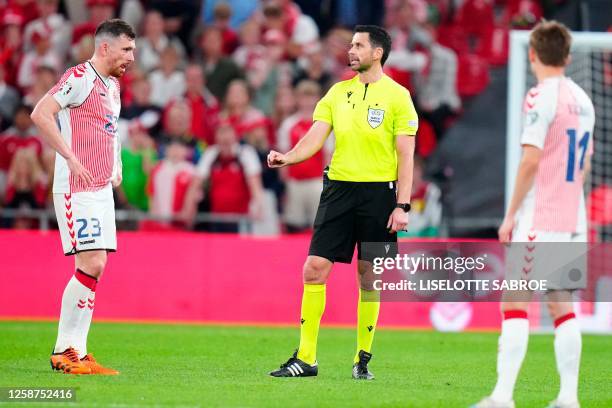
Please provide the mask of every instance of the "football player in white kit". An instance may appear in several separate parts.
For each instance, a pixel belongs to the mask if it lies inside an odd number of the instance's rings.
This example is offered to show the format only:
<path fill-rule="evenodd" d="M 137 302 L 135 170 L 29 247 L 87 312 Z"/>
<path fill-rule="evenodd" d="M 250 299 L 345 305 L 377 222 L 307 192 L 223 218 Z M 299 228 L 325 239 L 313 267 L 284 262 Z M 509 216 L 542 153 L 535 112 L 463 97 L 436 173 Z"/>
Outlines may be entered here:
<path fill-rule="evenodd" d="M 113 375 L 118 371 L 101 366 L 87 351 L 86 342 L 95 303 L 95 289 L 107 262 L 107 252 L 116 250 L 116 232 L 112 186 L 117 186 L 121 181 L 120 147 L 117 138 L 117 124 L 121 106 L 118 80 L 134 60 L 135 34 L 130 25 L 118 18 L 100 23 L 95 32 L 95 52 L 90 60 L 68 69 L 57 84 L 39 101 L 32 114 L 32 118 L 47 142 L 56 152 L 53 192 L 54 203 L 64 254 L 75 255 L 75 271 L 63 293 L 57 340 L 51 358 L 52 369 L 72 374 L 94 374 Z"/>
<path fill-rule="evenodd" d="M 540 242 L 557 243 L 585 243 L 587 239 L 586 215 L 583 184 L 590 167 L 590 160 L 593 150 L 593 132 L 595 120 L 593 104 L 585 92 L 569 78 L 564 76 L 564 70 L 570 59 L 571 34 L 565 26 L 555 21 L 543 21 L 536 26 L 530 36 L 529 57 L 531 68 L 538 82 L 527 94 L 524 103 L 524 124 L 521 140 L 523 152 L 512 197 L 504 220 L 498 231 L 500 243 L 519 242 L 530 251 Z M 527 311 L 531 293 L 521 293 L 518 299 L 511 294 L 504 297 L 501 307 L 503 318 L 498 350 L 497 369 L 498 379 L 492 394 L 475 405 L 479 408 L 492 407 L 514 407 L 513 394 L 515 383 L 527 349 L 529 330 Z M 548 309 L 554 321 L 555 331 L 554 349 L 560 381 L 560 391 L 550 407 L 579 407 L 577 391 L 581 349 L 581 334 L 574 314 L 570 291 L 580 287 L 560 284 L 549 287 L 547 294 Z M 525 254 L 525 263 L 535 257 Z M 531 271 L 531 265 L 525 265 L 524 273 Z"/>

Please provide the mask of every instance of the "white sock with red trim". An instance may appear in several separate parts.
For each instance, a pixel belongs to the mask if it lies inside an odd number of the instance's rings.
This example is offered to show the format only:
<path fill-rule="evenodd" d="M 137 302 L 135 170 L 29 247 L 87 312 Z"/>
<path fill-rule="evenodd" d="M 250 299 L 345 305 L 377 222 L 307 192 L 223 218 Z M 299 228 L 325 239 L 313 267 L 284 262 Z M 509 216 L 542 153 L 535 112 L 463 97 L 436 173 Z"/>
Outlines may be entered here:
<path fill-rule="evenodd" d="M 555 320 L 555 336 L 554 345 L 557 367 L 560 377 L 560 390 L 556 401 L 564 405 L 578 401 L 578 378 L 582 344 L 580 328 L 574 313 L 569 313 Z"/>
<path fill-rule="evenodd" d="M 83 357 L 87 353 L 86 344 L 87 337 L 92 318 L 97 280 L 78 269 L 74 276 L 70 279 L 63 293 L 61 310 L 59 322 L 57 342 L 54 349 L 54 353 L 60 353 L 70 347 L 74 348 L 79 352 L 79 357 Z"/>
<path fill-rule="evenodd" d="M 527 312 L 520 310 L 511 310 L 503 312 L 503 319 L 501 333 L 499 338 L 498 347 L 497 372 L 498 376 L 497 382 L 491 397 L 494 400 L 498 402 L 508 402 L 512 401 L 515 384 L 523 361 L 526 354 L 529 334 L 529 322 L 527 318 Z"/>

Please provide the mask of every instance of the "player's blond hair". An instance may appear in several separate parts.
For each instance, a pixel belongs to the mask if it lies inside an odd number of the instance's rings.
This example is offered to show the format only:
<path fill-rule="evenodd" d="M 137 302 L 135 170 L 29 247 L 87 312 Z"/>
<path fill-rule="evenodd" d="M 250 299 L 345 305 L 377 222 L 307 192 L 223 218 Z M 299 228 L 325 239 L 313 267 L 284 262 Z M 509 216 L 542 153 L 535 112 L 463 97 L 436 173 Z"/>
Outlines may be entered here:
<path fill-rule="evenodd" d="M 533 30 L 530 37 L 529 45 L 534 51 L 539 59 L 544 65 L 558 67 L 564 67 L 567 63 L 572 40 L 569 29 L 562 23 L 553 20 L 549 21 L 543 19 Z"/>

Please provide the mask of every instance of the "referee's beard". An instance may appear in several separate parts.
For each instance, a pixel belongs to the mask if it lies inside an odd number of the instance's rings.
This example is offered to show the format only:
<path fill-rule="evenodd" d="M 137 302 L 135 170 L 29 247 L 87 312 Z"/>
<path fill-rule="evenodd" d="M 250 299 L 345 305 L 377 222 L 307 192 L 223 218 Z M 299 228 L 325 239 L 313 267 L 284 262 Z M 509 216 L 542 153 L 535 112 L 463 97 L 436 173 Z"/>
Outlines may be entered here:
<path fill-rule="evenodd" d="M 373 64 L 372 62 L 368 63 L 364 63 L 360 61 L 359 60 L 359 64 L 355 69 L 353 66 L 352 62 L 355 62 L 353 61 L 349 61 L 348 65 L 354 72 L 363 73 L 367 71 L 371 68 Z"/>
<path fill-rule="evenodd" d="M 363 73 L 368 71 L 372 66 L 372 64 L 360 64 L 354 71 L 358 72 L 359 73 Z"/>

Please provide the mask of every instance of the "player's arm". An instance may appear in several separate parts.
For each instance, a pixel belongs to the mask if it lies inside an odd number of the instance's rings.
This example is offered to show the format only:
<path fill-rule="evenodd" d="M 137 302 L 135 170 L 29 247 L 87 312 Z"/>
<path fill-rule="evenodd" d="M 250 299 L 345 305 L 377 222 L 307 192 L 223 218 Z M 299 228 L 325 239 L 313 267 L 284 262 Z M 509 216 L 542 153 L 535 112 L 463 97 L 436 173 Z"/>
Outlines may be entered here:
<path fill-rule="evenodd" d="M 409 203 L 411 199 L 411 193 L 413 178 L 414 157 L 415 145 L 415 137 L 404 135 L 399 135 L 397 138 L 396 144 L 398 163 L 398 175 L 397 198 L 397 203 Z"/>
<path fill-rule="evenodd" d="M 112 181 L 112 185 L 115 189 L 116 188 L 120 186 L 122 182 L 122 169 L 121 148 L 121 144 L 117 138 L 116 145 L 115 160 L 117 168 L 116 169 L 116 173 L 114 178 Z"/>
<path fill-rule="evenodd" d="M 272 150 L 269 154 L 267 159 L 269 167 L 276 168 L 299 163 L 308 159 L 321 150 L 332 129 L 331 124 L 323 121 L 315 121 L 309 130 L 304 136 L 290 151 L 285 154 Z"/>
<path fill-rule="evenodd" d="M 397 101 L 394 105 L 393 118 L 393 126 L 396 146 L 396 153 L 398 162 L 397 173 L 397 203 L 405 204 L 411 202 L 411 194 L 413 179 L 413 174 L 415 143 L 415 139 L 418 129 L 418 117 L 409 92 L 402 87 L 400 92 L 397 97 Z M 389 216 L 387 227 L 392 232 L 400 231 L 405 229 L 408 223 L 408 214 L 401 208 L 395 208 Z"/>
<path fill-rule="evenodd" d="M 397 203 L 410 203 L 413 178 L 414 155 L 415 147 L 415 137 L 401 134 L 396 137 L 396 148 L 398 161 L 397 190 Z M 392 232 L 402 231 L 406 228 L 408 221 L 407 215 L 402 208 L 395 208 L 389 218 L 387 226 Z"/>
<path fill-rule="evenodd" d="M 47 94 L 36 105 L 31 115 L 32 122 L 37 126 L 46 142 L 65 159 L 72 175 L 76 177 L 87 186 L 93 182 L 93 178 L 89 171 L 82 166 L 71 149 L 66 143 L 62 137 L 54 116 L 61 110 L 60 106 L 53 96 Z"/>
<path fill-rule="evenodd" d="M 583 183 L 585 186 L 589 185 L 590 181 L 591 172 L 592 164 L 592 155 L 590 154 L 586 154 L 584 159 L 583 176 Z"/>
<path fill-rule="evenodd" d="M 523 147 L 522 157 L 520 163 L 511 200 L 503 222 L 498 231 L 499 239 L 502 243 L 510 242 L 511 238 L 511 234 L 514 227 L 516 213 L 520 207 L 525 197 L 533 185 L 535 176 L 537 172 L 541 155 L 541 149 L 532 145 L 524 144 Z"/>
<path fill-rule="evenodd" d="M 507 243 L 511 241 L 511 235 L 515 225 L 515 216 L 528 192 L 532 188 L 539 164 L 542 151 L 550 125 L 555 115 L 556 100 L 546 87 L 534 87 L 527 93 L 524 103 L 524 111 L 523 130 L 520 138 L 522 147 L 522 154 L 511 199 L 503 221 L 498 230 L 498 235 L 500 242 Z"/>

